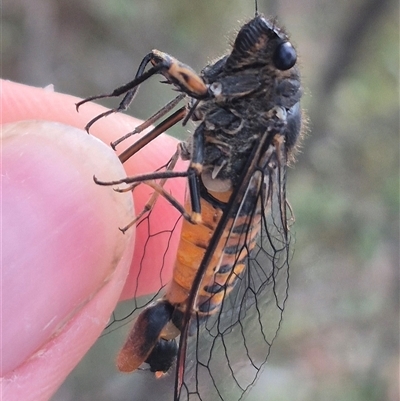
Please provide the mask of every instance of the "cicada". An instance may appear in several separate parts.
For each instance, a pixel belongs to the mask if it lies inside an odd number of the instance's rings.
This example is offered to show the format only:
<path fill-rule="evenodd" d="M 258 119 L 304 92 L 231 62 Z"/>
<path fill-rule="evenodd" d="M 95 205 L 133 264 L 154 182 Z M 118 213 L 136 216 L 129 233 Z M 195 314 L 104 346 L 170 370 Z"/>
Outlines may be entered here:
<path fill-rule="evenodd" d="M 139 185 L 150 185 L 155 192 L 136 222 L 150 213 L 158 198 L 163 197 L 180 212 L 184 219 L 172 278 L 157 298 L 140 312 L 118 357 L 118 368 L 123 371 L 134 371 L 145 365 L 158 377 L 173 370 L 175 377 L 174 400 L 240 400 L 255 382 L 266 362 L 279 329 L 288 296 L 290 249 L 290 224 L 293 218 L 286 196 L 286 172 L 298 144 L 302 126 L 300 99 L 302 95 L 296 52 L 284 30 L 278 27 L 275 21 L 258 14 L 239 29 L 230 53 L 209 64 L 198 74 L 191 68 L 165 53 L 154 50 L 143 58 L 134 80 L 108 94 L 88 98 L 77 105 L 97 98 L 125 95 L 118 107 L 95 118 L 88 125 L 113 112 L 125 110 L 133 99 L 140 84 L 158 73 L 181 94 L 136 130 L 138 132 L 163 117 L 183 99 L 187 103 L 120 155 L 122 163 L 163 131 L 179 121 L 191 121 L 197 126 L 189 140 L 180 144 L 177 152 L 163 170 L 106 183 L 96 176 L 96 184 L 118 186 L 127 183 L 126 189 L 133 190 Z M 186 176 L 189 189 L 183 205 L 164 189 L 164 181 Z M 178 156 L 190 162 L 187 170 L 177 172 L 174 168 Z"/>

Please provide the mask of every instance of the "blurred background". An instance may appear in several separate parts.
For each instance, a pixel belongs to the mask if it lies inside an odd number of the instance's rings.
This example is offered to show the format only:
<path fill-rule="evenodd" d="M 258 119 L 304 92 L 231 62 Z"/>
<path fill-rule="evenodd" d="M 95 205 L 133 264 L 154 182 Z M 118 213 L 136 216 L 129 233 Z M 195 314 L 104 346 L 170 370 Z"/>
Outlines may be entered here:
<path fill-rule="evenodd" d="M 305 400 L 397 401 L 399 397 L 399 6 L 398 0 L 258 0 L 259 11 L 270 16 L 278 16 L 278 22 L 286 27 L 299 54 L 305 92 L 303 104 L 309 118 L 308 130 L 298 162 L 289 172 L 288 196 L 295 213 L 295 252 L 292 264 L 290 295 L 283 326 L 263 376 L 249 395 L 248 400 Z M 54 85 L 57 91 L 83 97 L 109 91 L 132 79 L 143 56 L 154 48 L 167 52 L 199 71 L 209 62 L 227 51 L 239 27 L 254 15 L 253 0 L 167 0 L 2 0 L 2 77 L 34 86 Z M 51 400 L 133 400 L 145 379 L 118 374 L 113 366 L 116 351 L 123 341 L 122 329 L 114 339 L 102 337 Z M 170 88 L 154 79 L 144 85 L 128 112 L 144 120 L 172 97 Z M 172 135 L 183 136 L 187 130 L 179 127 L 170 131 Z M 170 391 L 167 378 L 164 391 Z"/>

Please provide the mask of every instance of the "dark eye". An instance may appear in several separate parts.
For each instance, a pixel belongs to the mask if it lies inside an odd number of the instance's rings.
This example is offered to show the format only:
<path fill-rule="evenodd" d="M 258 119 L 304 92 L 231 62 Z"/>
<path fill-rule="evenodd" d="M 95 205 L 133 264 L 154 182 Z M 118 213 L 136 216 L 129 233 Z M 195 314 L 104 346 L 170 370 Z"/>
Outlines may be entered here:
<path fill-rule="evenodd" d="M 297 59 L 297 55 L 295 50 L 292 45 L 288 42 L 284 42 L 277 47 L 273 56 L 273 62 L 276 68 L 280 70 L 287 70 L 293 67 Z"/>

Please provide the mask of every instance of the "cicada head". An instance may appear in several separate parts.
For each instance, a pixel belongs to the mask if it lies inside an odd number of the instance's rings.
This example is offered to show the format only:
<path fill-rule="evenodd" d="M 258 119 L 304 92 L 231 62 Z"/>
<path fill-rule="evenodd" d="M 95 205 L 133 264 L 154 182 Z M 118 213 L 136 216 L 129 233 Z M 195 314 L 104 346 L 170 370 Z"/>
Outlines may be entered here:
<path fill-rule="evenodd" d="M 289 41 L 284 31 L 279 28 L 259 14 L 241 28 L 235 40 L 232 52 L 226 62 L 226 68 L 232 70 L 250 67 L 261 67 L 273 63 L 273 66 L 279 70 L 284 71 L 290 69 L 295 65 L 297 58 L 296 51 Z"/>

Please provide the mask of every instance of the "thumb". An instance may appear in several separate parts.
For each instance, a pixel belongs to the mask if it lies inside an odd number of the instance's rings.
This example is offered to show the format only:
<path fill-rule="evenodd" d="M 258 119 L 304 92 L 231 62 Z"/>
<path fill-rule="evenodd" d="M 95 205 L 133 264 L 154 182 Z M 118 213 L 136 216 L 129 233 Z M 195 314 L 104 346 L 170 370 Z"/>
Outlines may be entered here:
<path fill-rule="evenodd" d="M 119 297 L 130 264 L 132 251 L 130 232 L 124 235 L 117 229 L 132 219 L 132 199 L 130 194 L 117 194 L 110 188 L 99 187 L 92 182 L 94 172 L 109 180 L 121 178 L 125 173 L 114 152 L 97 139 L 80 130 L 57 123 L 32 121 L 4 125 L 2 133 L 2 209 L 3 227 L 2 282 L 2 343 L 8 345 L 2 349 L 2 396 L 8 400 L 45 400 L 50 396 L 100 334 Z"/>

